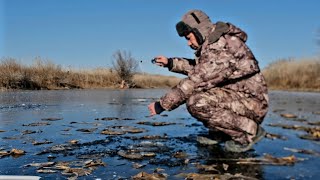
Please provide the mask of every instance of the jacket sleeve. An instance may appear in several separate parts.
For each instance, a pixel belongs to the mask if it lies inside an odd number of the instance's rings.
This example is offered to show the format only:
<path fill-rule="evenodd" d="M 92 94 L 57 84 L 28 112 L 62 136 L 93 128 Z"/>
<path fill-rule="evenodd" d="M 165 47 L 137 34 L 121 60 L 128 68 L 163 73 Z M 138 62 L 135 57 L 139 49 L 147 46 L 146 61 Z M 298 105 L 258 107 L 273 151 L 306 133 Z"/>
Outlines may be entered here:
<path fill-rule="evenodd" d="M 182 74 L 187 75 L 192 71 L 196 63 L 194 59 L 181 58 L 177 58 L 177 57 L 175 58 L 170 58 L 169 61 L 168 67 L 169 71 L 178 73 Z"/>
<path fill-rule="evenodd" d="M 207 90 L 218 86 L 223 83 L 241 78 L 246 76 L 260 71 L 257 62 L 251 52 L 240 38 L 233 36 L 226 35 L 225 37 L 220 38 L 218 42 L 208 45 L 200 56 L 199 63 L 195 65 L 188 75 L 188 78 L 183 79 L 180 83 L 164 96 L 160 99 L 160 103 L 162 107 L 166 110 L 172 110 L 182 104 L 195 92 L 199 92 Z"/>

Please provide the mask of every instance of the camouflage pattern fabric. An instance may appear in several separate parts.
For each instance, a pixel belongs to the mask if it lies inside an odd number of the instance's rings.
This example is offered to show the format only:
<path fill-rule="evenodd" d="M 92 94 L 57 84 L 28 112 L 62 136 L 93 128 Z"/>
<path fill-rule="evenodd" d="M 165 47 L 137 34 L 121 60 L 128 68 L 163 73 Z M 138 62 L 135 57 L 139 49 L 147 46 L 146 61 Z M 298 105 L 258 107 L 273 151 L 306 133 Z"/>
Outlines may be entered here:
<path fill-rule="evenodd" d="M 160 99 L 161 106 L 166 110 L 170 111 L 185 103 L 191 115 L 204 123 L 204 125 L 210 129 L 220 130 L 231 136 L 232 139 L 243 144 L 251 141 L 250 137 L 256 134 L 257 123 L 262 123 L 263 119 L 267 112 L 268 104 L 268 99 L 267 88 L 264 77 L 261 73 L 257 62 L 251 51 L 246 45 L 247 36 L 245 32 L 230 23 L 227 23 L 229 28 L 227 32 L 220 37 L 216 42 L 209 42 L 207 38 L 200 49 L 196 53 L 195 63 L 190 63 L 189 60 L 182 58 L 173 58 L 171 71 L 187 75 L 188 77 L 184 79 L 168 93 Z M 214 34 L 215 24 L 211 32 Z"/>

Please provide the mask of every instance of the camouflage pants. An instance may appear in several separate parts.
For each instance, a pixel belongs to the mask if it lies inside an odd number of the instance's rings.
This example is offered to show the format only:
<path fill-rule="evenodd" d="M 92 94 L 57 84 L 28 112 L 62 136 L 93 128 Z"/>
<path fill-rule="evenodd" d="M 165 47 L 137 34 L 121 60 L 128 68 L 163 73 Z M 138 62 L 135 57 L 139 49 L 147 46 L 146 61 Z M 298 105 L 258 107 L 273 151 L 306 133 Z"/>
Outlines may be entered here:
<path fill-rule="evenodd" d="M 234 140 L 244 144 L 251 142 L 251 138 L 256 134 L 257 124 L 261 123 L 267 111 L 267 106 L 262 106 L 267 102 L 259 102 L 258 100 L 247 98 L 243 95 L 234 91 L 222 88 L 214 88 L 209 91 L 205 92 L 201 92 L 193 94 L 186 102 L 189 113 L 198 120 L 202 121 L 205 126 L 210 130 L 217 131 L 221 131 L 230 136 Z"/>

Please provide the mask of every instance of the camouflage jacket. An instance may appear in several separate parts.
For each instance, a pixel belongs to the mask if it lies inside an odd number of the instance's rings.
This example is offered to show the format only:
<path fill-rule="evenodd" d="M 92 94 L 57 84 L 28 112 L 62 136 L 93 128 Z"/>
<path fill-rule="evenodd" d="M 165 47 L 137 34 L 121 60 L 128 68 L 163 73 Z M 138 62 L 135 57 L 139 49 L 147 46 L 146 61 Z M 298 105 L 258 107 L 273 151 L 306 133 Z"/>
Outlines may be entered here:
<path fill-rule="evenodd" d="M 169 69 L 170 71 L 184 74 L 188 76 L 187 78 L 181 80 L 179 84 L 171 89 L 167 94 L 160 98 L 160 105 L 166 110 L 173 110 L 182 104 L 194 93 L 207 91 L 213 88 L 223 88 L 235 91 L 242 97 L 247 98 L 253 98 L 259 102 L 268 103 L 267 87 L 264 78 L 261 73 L 257 62 L 251 51 L 245 43 L 247 39 L 246 33 L 232 24 L 228 23 L 228 31 L 217 38 L 216 42 L 209 42 L 208 37 L 196 53 L 196 60 L 191 60 L 183 58 L 173 58 Z M 216 26 L 215 25 L 210 33 L 214 32 Z"/>

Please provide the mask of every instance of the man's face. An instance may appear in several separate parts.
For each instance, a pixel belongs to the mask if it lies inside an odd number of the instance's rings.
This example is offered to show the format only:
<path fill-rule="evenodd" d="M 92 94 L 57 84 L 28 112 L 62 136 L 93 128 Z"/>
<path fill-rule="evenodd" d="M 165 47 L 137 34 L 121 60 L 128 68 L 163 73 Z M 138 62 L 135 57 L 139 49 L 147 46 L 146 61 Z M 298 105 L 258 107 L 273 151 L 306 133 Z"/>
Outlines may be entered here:
<path fill-rule="evenodd" d="M 188 42 L 188 47 L 189 45 L 192 49 L 197 50 L 199 47 L 199 45 L 194 34 L 192 32 L 190 33 L 186 36 L 184 37 L 186 38 Z"/>

